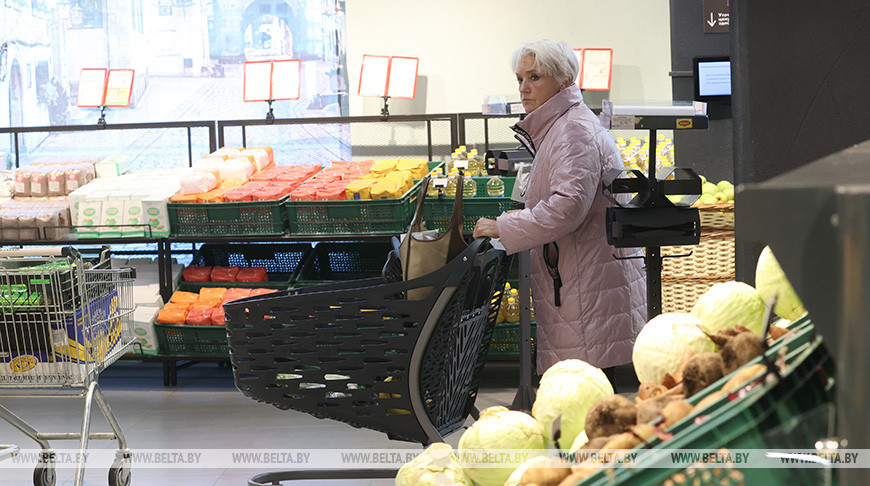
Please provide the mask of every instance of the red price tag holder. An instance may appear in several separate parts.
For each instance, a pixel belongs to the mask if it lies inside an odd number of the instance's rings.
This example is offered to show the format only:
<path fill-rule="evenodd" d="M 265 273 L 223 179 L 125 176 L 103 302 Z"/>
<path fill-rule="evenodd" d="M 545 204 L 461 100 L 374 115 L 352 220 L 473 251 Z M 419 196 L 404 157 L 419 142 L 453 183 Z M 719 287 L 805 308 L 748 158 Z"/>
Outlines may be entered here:
<path fill-rule="evenodd" d="M 360 81 L 358 91 L 359 96 L 378 97 L 383 99 L 384 105 L 381 111 L 382 118 L 386 119 L 389 115 L 387 103 L 389 98 L 411 99 L 415 97 L 416 86 L 419 62 L 419 58 L 413 57 L 368 55 L 364 55 L 360 73 Z"/>
<path fill-rule="evenodd" d="M 289 60 L 257 61 L 245 62 L 243 96 L 245 102 L 258 102 L 267 101 L 269 108 L 266 119 L 274 120 L 272 102 L 278 100 L 296 100 L 300 99 L 301 75 L 301 60 L 297 59 Z"/>
<path fill-rule="evenodd" d="M 97 125 L 105 125 L 105 107 L 129 107 L 131 98 L 134 75 L 135 71 L 130 69 L 85 68 L 81 70 L 77 95 L 77 106 L 84 108 L 101 108 L 101 113 Z"/>
<path fill-rule="evenodd" d="M 601 49 L 583 49 L 582 54 L 582 61 L 580 65 L 580 74 L 579 78 L 580 88 L 584 90 L 595 91 L 609 91 L 611 86 L 612 64 L 613 50 L 609 48 Z"/>

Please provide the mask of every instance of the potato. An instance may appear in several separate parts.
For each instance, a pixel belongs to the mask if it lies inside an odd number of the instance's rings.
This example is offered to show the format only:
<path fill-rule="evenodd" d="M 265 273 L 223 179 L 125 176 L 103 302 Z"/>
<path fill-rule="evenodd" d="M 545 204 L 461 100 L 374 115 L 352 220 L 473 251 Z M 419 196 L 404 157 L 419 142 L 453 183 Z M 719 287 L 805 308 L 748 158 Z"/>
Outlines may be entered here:
<path fill-rule="evenodd" d="M 622 395 L 615 394 L 603 397 L 594 403 L 587 413 L 585 421 L 586 434 L 589 439 L 621 433 L 627 430 L 636 423 L 637 409 L 636 405 Z"/>
<path fill-rule="evenodd" d="M 639 424 L 645 424 L 657 419 L 660 413 L 668 403 L 676 399 L 675 397 L 667 395 L 661 395 L 652 398 L 641 403 L 637 408 L 636 422 Z"/>
<path fill-rule="evenodd" d="M 747 381 L 759 374 L 767 369 L 766 365 L 759 363 L 758 363 L 745 367 L 733 375 L 720 390 L 725 393 L 730 393 L 742 385 Z"/>
<path fill-rule="evenodd" d="M 564 479 L 558 486 L 574 486 L 579 482 L 589 477 L 601 469 L 603 465 L 596 463 L 587 463 L 585 462 L 577 466 L 572 466 L 572 473 Z"/>
<path fill-rule="evenodd" d="M 663 409 L 661 413 L 665 420 L 661 426 L 666 429 L 678 422 L 690 414 L 693 409 L 692 405 L 686 400 L 674 400 L 676 401 L 669 402 Z"/>
<path fill-rule="evenodd" d="M 617 435 L 601 448 L 604 450 L 618 450 L 631 449 L 653 438 L 654 434 L 654 426 L 645 423 L 635 425 L 629 431 Z"/>
<path fill-rule="evenodd" d="M 561 483 L 564 478 L 571 474 L 572 471 L 569 463 L 557 457 L 551 457 L 542 464 L 531 467 L 522 474 L 520 485 L 555 486 Z"/>
<path fill-rule="evenodd" d="M 692 412 L 693 413 L 700 411 L 727 394 L 726 392 L 720 391 L 714 391 L 707 396 L 701 400 L 693 407 Z"/>
<path fill-rule="evenodd" d="M 724 376 L 723 371 L 724 362 L 722 357 L 719 353 L 709 352 L 695 354 L 687 363 L 683 376 L 684 395 L 688 398 L 720 379 Z"/>

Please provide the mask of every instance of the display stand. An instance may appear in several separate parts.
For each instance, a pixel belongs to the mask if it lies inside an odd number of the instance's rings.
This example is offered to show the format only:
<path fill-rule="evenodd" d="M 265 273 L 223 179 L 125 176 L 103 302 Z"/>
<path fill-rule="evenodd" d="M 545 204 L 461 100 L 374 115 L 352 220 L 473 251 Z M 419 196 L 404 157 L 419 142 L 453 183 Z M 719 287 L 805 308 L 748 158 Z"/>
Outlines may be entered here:
<path fill-rule="evenodd" d="M 531 300 L 530 289 L 530 252 L 526 250 L 518 253 L 519 279 L 518 295 L 521 301 L 520 308 L 520 319 L 519 323 L 520 335 L 519 349 L 520 381 L 518 389 L 510 409 L 530 412 L 534 403 L 535 393 L 532 378 L 532 374 L 535 364 L 532 360 L 531 311 L 530 304 Z"/>
<path fill-rule="evenodd" d="M 661 313 L 662 299 L 661 271 L 663 259 L 689 255 L 662 255 L 661 246 L 696 245 L 700 240 L 700 220 L 697 208 L 689 207 L 697 198 L 684 198 L 678 203 L 672 203 L 666 195 L 701 195 L 701 179 L 690 169 L 673 168 L 669 171 L 656 173 L 656 136 L 659 129 L 680 130 L 709 128 L 704 103 L 680 103 L 658 106 L 649 105 L 621 106 L 604 99 L 601 117 L 602 126 L 609 129 L 648 130 L 650 134 L 650 151 L 647 175 L 637 170 L 612 169 L 605 177 L 602 192 L 617 205 L 607 209 L 608 243 L 617 248 L 645 247 L 645 256 L 632 258 L 643 258 L 647 275 L 647 318 L 650 319 Z M 627 193 L 636 195 L 628 204 L 622 203 L 614 196 Z M 670 175 L 674 176 L 673 180 L 667 180 Z"/>

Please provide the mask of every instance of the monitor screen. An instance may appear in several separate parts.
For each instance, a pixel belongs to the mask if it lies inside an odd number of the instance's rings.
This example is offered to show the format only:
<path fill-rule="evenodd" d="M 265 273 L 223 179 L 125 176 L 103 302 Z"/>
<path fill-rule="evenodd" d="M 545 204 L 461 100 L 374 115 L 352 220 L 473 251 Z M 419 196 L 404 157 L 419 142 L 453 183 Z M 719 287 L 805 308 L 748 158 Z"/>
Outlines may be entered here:
<path fill-rule="evenodd" d="M 694 71 L 695 99 L 698 101 L 730 101 L 731 92 L 731 63 L 728 57 L 694 58 Z"/>

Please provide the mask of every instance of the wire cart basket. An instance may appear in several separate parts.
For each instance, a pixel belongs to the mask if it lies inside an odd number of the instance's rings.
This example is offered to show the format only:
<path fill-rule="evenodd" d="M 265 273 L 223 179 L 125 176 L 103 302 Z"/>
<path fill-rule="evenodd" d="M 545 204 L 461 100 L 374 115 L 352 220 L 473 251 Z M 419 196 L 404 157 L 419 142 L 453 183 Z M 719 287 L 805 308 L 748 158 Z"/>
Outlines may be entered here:
<path fill-rule="evenodd" d="M 132 317 L 134 308 L 131 288 L 134 277 L 132 269 L 112 269 L 102 263 L 91 267 L 74 247 L 0 251 L 0 397 L 23 397 L 43 400 L 53 398 L 84 398 L 84 410 L 80 433 L 42 433 L 0 403 L 0 417 L 38 443 L 42 452 L 33 474 L 34 486 L 47 486 L 55 484 L 55 455 L 49 440 L 79 440 L 79 449 L 75 485 L 81 485 L 84 477 L 85 452 L 90 439 L 118 440 L 118 452 L 109 473 L 110 486 L 127 485 L 130 481 L 130 452 L 127 448 L 126 439 L 97 382 L 99 373 L 119 358 L 133 344 Z M 91 408 L 95 400 L 113 432 L 103 433 L 90 432 Z"/>

